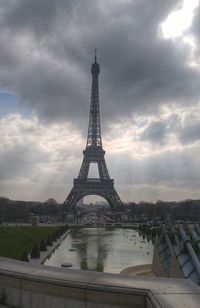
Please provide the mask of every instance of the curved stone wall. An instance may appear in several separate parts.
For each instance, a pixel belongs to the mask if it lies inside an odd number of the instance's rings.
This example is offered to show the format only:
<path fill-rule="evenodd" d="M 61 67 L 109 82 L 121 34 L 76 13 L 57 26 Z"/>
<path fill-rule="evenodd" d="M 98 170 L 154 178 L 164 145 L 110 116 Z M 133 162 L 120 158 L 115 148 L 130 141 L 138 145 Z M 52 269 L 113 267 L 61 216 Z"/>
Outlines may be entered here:
<path fill-rule="evenodd" d="M 11 307 L 30 308 L 53 308 L 57 307 L 61 308 L 72 307 L 77 308 L 81 307 L 98 308 L 116 307 L 114 308 L 129 307 L 146 307 L 150 308 L 155 307 L 180 307 L 184 302 L 184 307 L 192 308 L 199 307 L 200 297 L 200 288 L 182 279 L 153 278 L 122 276 L 124 275 L 83 271 L 50 267 L 39 265 L 32 265 L 28 263 L 4 258 L 0 258 L 0 304 L 4 304 Z"/>

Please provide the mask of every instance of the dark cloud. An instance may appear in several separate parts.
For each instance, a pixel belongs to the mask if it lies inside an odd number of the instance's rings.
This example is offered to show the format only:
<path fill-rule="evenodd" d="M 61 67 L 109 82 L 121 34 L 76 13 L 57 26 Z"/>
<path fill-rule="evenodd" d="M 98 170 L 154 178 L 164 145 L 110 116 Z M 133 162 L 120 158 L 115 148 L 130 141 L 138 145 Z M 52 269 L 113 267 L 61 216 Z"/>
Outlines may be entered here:
<path fill-rule="evenodd" d="M 49 34 L 54 29 L 52 29 L 56 24 L 56 20 L 59 16 L 59 13 L 64 9 L 66 17 L 70 14 L 74 6 L 76 6 L 76 1 L 71 1 L 59 0 L 55 2 L 54 0 L 44 1 L 35 0 L 33 1 L 19 0 L 15 0 L 9 3 L 8 1 L 3 0 L 1 6 L 2 17 L 1 22 L 6 28 L 11 29 L 13 33 L 20 32 L 26 33 L 30 31 L 30 33 L 42 38 L 43 34 Z"/>
<path fill-rule="evenodd" d="M 178 114 L 172 112 L 167 118 L 159 120 L 153 120 L 149 122 L 139 136 L 140 141 L 149 141 L 153 145 L 157 144 L 161 146 L 165 145 L 168 146 L 170 135 L 177 139 L 177 144 L 185 145 L 194 143 L 195 142 L 200 141 L 200 119 L 198 115 L 199 113 L 199 107 L 192 111 L 189 108 L 184 111 L 180 109 Z"/>
<path fill-rule="evenodd" d="M 145 140 L 149 141 L 153 143 L 157 143 L 161 144 L 164 143 L 165 136 L 166 132 L 166 124 L 161 121 L 152 121 L 144 130 L 141 134 L 140 137 L 141 140 Z"/>
<path fill-rule="evenodd" d="M 197 46 L 199 50 L 200 34 L 200 8 L 199 5 L 195 11 L 195 16 L 194 16 L 192 24 L 189 30 L 190 32 L 191 33 L 192 33 L 194 37 L 197 41 Z"/>
<path fill-rule="evenodd" d="M 194 146 L 187 149 L 174 151 L 168 150 L 154 154 L 149 155 L 141 159 L 132 159 L 118 155 L 116 158 L 115 165 L 111 165 L 112 173 L 119 174 L 121 175 L 117 180 L 119 184 L 135 186 L 136 185 L 145 185 L 143 184 L 151 185 L 174 187 L 179 189 L 183 188 L 194 189 L 198 189 L 199 187 L 200 175 L 198 171 L 200 167 L 200 163 L 199 158 L 200 150 L 198 146 Z M 181 191 L 180 193 L 180 200 L 181 198 Z"/>
<path fill-rule="evenodd" d="M 186 115 L 183 114 L 182 118 L 180 118 L 177 124 L 177 126 L 176 133 L 180 143 L 184 145 L 190 144 L 200 141 L 200 124 L 199 109 L 196 109 L 191 112 L 184 114 Z"/>
<path fill-rule="evenodd" d="M 180 133 L 179 134 L 179 140 L 180 140 L 182 144 L 187 144 L 195 142 L 200 140 L 200 121 L 199 123 L 195 123 L 187 126 L 181 129 Z"/>
<path fill-rule="evenodd" d="M 18 95 L 20 103 L 28 106 L 44 120 L 70 120 L 85 127 L 88 119 L 90 84 L 91 84 L 90 67 L 92 60 L 94 47 L 99 48 L 99 61 L 101 66 L 100 85 L 100 96 L 102 119 L 111 121 L 120 116 L 128 116 L 132 113 L 156 112 L 160 105 L 173 101 L 190 104 L 197 101 L 199 97 L 199 72 L 186 65 L 188 51 L 185 45 L 175 44 L 171 41 L 162 39 L 159 33 L 159 25 L 179 2 L 174 0 L 165 2 L 159 0 L 143 1 L 139 0 L 123 2 L 92 1 L 36 0 L 19 0 L 10 2 L 6 1 L 1 1 L 0 41 L 1 45 L 0 56 L 1 69 L 0 78 L 0 87 L 14 91 Z"/>

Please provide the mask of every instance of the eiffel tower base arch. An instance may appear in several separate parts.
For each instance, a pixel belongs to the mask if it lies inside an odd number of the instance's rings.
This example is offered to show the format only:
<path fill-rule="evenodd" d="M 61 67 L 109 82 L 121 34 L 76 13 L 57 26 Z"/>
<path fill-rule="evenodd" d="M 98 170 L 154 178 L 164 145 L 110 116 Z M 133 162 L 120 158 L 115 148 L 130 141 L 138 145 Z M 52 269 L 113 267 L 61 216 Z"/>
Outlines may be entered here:
<path fill-rule="evenodd" d="M 114 180 L 110 179 L 105 180 L 91 179 L 86 180 L 74 179 L 74 184 L 72 189 L 64 203 L 65 207 L 66 205 L 66 210 L 71 211 L 75 211 L 76 204 L 77 204 L 79 200 L 88 195 L 98 195 L 102 197 L 107 201 L 110 206 L 112 212 L 124 212 L 124 207 L 114 187 Z"/>

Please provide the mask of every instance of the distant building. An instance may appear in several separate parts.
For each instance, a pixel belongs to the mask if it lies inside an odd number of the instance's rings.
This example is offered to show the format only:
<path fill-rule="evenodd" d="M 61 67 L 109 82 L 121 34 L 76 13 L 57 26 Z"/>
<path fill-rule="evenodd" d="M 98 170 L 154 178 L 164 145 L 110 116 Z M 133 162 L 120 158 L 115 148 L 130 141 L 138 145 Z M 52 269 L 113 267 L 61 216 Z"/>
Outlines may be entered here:
<path fill-rule="evenodd" d="M 46 201 L 45 202 L 46 204 L 55 205 L 57 204 L 57 202 L 54 198 L 50 198 Z"/>
<path fill-rule="evenodd" d="M 10 200 L 10 199 L 4 196 L 0 196 L 0 200 Z"/>

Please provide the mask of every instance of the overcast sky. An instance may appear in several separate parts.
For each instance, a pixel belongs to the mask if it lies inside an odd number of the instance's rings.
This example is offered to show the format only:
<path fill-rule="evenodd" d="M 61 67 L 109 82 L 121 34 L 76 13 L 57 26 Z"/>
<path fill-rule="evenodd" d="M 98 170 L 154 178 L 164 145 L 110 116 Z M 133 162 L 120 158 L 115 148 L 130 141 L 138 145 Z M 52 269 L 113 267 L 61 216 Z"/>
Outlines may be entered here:
<path fill-rule="evenodd" d="M 91 85 L 91 76 L 90 69 L 94 56 L 94 48 L 98 48 L 98 61 L 101 71 L 99 78 L 102 133 L 106 161 L 110 175 L 115 181 L 115 187 L 123 201 L 183 200 L 189 198 L 200 199 L 200 7 L 199 0 L 117 0 L 113 1 L 109 0 L 0 0 L 0 190 L 0 195 L 15 199 L 44 201 L 49 198 L 54 198 L 61 203 L 65 200 L 79 171 L 83 157 L 82 152 L 85 147 L 88 122 Z"/>

